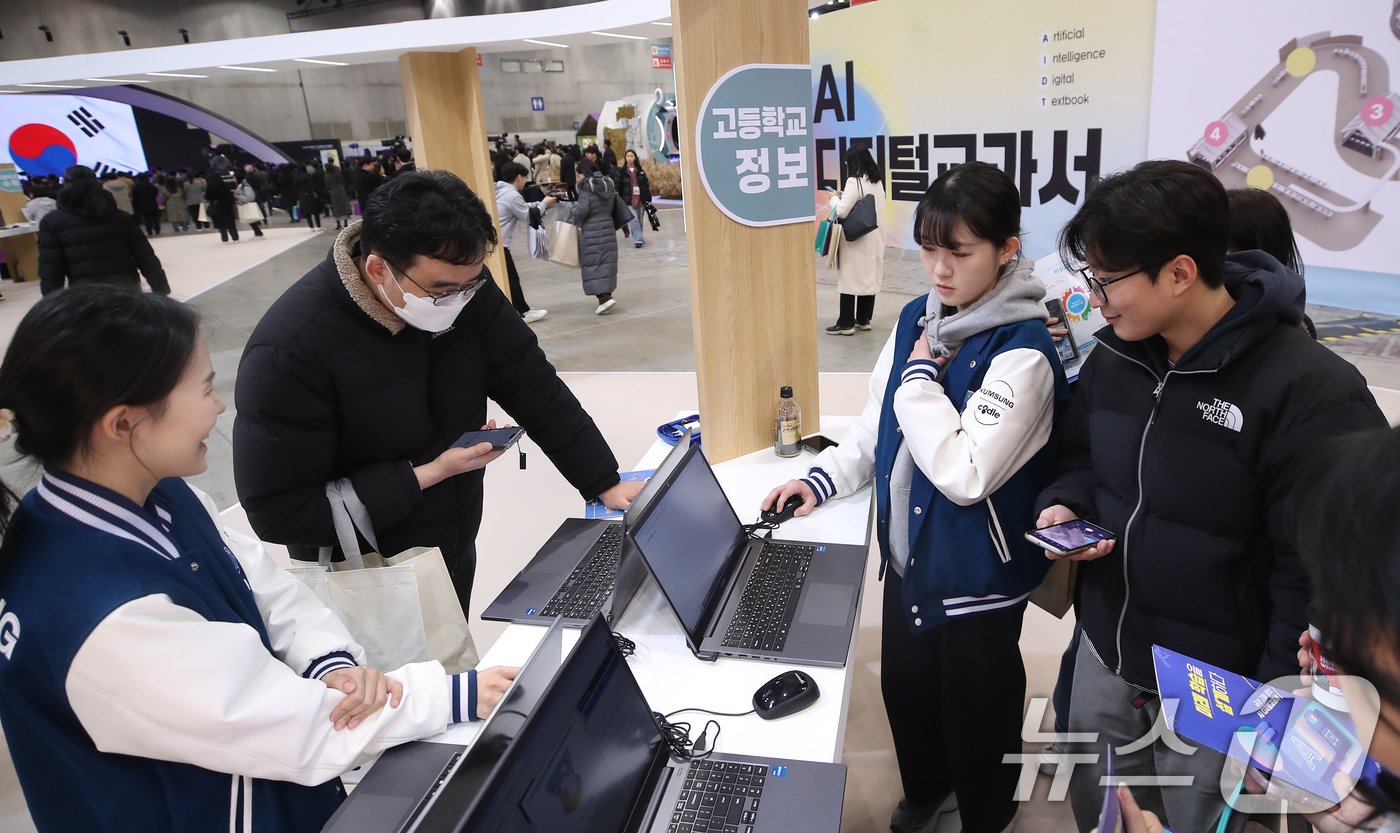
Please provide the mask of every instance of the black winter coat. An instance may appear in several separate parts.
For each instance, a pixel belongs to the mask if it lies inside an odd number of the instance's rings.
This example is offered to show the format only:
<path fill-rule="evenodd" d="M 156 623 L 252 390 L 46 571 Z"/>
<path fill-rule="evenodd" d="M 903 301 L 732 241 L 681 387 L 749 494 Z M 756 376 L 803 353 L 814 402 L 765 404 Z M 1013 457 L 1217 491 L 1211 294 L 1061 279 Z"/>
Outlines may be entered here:
<path fill-rule="evenodd" d="M 1152 645 L 1156 644 L 1264 682 L 1297 671 L 1297 641 L 1307 622 L 1310 586 L 1295 546 L 1295 521 L 1288 502 L 1300 483 L 1300 460 L 1324 440 L 1349 432 L 1387 425 L 1358 369 L 1300 331 L 1303 280 L 1263 252 L 1233 254 L 1226 263 L 1226 286 L 1236 300 L 1235 308 L 1171 369 L 1160 337 L 1128 343 L 1106 328 L 1097 334 L 1101 342 L 1086 362 L 1059 432 L 1062 471 L 1038 502 L 1038 509 L 1060 503 L 1119 535 L 1112 554 L 1080 565 L 1075 609 L 1093 650 L 1106 666 L 1132 685 L 1155 691 Z"/>
<path fill-rule="evenodd" d="M 368 510 L 383 553 L 397 553 L 414 546 L 440 546 L 463 607 L 467 611 L 475 563 L 475 540 L 482 514 L 483 470 L 458 475 L 421 491 L 412 468 L 432 461 L 463 433 L 485 424 L 488 396 L 510 414 L 583 497 L 591 499 L 619 482 L 617 462 L 596 426 L 548 362 L 533 333 L 490 279 L 463 309 L 453 328 L 438 336 L 406 327 L 395 333 L 360 306 L 375 303 L 357 276 L 358 303 L 342 280 L 333 254 L 291 287 L 272 306 L 250 336 L 237 375 L 234 467 L 237 491 L 253 528 L 262 539 L 288 544 L 294 558 L 315 560 L 317 547 L 334 545 L 336 539 L 324 491 L 327 481 L 348 477 Z M 337 240 L 343 263 L 348 263 L 353 230 Z"/>
<path fill-rule="evenodd" d="M 632 191 L 631 176 L 627 167 L 623 165 L 613 169 L 613 177 L 617 190 L 617 194 L 621 196 L 628 206 L 632 207 Z M 644 168 L 639 165 L 636 169 L 637 175 L 637 182 L 640 192 L 640 204 L 645 205 L 651 202 L 652 197 L 649 185 L 649 179 Z"/>
<path fill-rule="evenodd" d="M 111 200 L 105 200 L 109 210 L 96 215 L 82 214 L 62 206 L 42 218 L 38 232 L 40 291 L 45 295 L 64 287 L 66 281 L 71 285 L 91 283 L 109 283 L 140 289 L 140 275 L 144 275 L 153 292 L 169 295 L 170 288 L 161 263 L 144 234 L 138 220 L 130 214 L 119 211 Z"/>

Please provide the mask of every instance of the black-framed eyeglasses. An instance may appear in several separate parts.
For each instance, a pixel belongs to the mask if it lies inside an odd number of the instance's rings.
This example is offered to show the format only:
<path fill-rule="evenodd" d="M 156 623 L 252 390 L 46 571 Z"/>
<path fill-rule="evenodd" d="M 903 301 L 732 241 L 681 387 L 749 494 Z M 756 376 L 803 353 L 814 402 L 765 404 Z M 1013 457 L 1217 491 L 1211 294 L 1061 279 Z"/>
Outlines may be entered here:
<path fill-rule="evenodd" d="M 467 296 L 484 284 L 487 279 L 485 271 L 475 279 L 462 288 L 435 293 L 428 290 L 411 277 L 407 270 L 392 266 L 388 261 L 384 260 L 385 265 L 390 267 L 391 273 L 396 272 L 401 275 L 424 293 L 425 297 L 436 306 Z"/>
<path fill-rule="evenodd" d="M 1108 286 L 1140 274 L 1147 274 L 1147 269 L 1140 269 L 1124 275 L 1106 279 L 1098 278 L 1093 269 L 1087 268 L 1075 270 L 1086 282 L 1094 296 L 1102 303 L 1108 303 L 1107 290 Z"/>

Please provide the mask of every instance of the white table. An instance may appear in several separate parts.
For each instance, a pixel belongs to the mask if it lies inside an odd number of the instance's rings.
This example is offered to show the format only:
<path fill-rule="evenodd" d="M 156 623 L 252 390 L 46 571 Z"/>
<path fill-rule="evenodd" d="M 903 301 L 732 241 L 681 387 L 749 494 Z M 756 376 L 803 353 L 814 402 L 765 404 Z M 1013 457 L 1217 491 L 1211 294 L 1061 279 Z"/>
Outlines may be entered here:
<path fill-rule="evenodd" d="M 822 668 L 764 661 L 728 659 L 707 662 L 696 659 L 689 649 L 679 623 L 654 581 L 649 576 L 614 629 L 637 643 L 637 651 L 628 661 L 652 709 L 664 713 L 693 706 L 726 713 L 751 710 L 753 692 L 772 677 L 792 668 L 801 668 L 816 680 L 822 695 L 813 707 L 773 722 L 751 716 L 713 718 L 723 727 L 715 751 L 738 754 L 777 756 L 804 760 L 834 762 L 840 758 L 851 691 L 856 630 L 854 626 L 844 668 Z M 805 474 L 814 455 L 805 451 L 794 458 L 780 458 L 770 448 L 714 466 L 715 473 L 743 523 L 757 519 L 759 502 L 775 485 Z M 853 495 L 825 503 L 819 512 L 784 523 L 774 537 L 845 544 L 868 544 L 871 515 L 869 487 Z M 547 629 L 532 625 L 512 625 L 481 659 L 480 667 L 523 664 Z M 458 724 L 430 741 L 469 744 L 478 731 L 479 724 Z M 635 468 L 641 470 L 657 467 L 671 448 L 658 440 Z M 850 418 L 822 416 L 823 433 L 838 439 L 843 436 Z M 674 718 L 692 722 L 694 738 L 708 715 L 687 712 Z M 564 651 L 571 650 L 580 632 L 572 629 L 564 633 Z M 859 620 L 858 608 L 852 622 Z"/>

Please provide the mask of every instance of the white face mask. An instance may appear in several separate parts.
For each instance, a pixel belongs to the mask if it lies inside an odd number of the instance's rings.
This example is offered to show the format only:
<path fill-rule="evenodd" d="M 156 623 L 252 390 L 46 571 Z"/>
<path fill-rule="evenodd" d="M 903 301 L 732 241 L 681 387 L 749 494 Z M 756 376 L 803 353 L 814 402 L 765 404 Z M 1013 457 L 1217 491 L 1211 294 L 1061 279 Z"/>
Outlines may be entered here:
<path fill-rule="evenodd" d="M 431 333 L 441 333 L 451 328 L 462 310 L 480 288 L 484 281 L 480 281 L 468 289 L 443 298 L 436 301 L 407 293 L 391 267 L 385 262 L 385 268 L 400 290 L 403 297 L 404 307 L 394 306 L 381 283 L 378 288 L 388 307 L 403 321 L 414 328 Z"/>

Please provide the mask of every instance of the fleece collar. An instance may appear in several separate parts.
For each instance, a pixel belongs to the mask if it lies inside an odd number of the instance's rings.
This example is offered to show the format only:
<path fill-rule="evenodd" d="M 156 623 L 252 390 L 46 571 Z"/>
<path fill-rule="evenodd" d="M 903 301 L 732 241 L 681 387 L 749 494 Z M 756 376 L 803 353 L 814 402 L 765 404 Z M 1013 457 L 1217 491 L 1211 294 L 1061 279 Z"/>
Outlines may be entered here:
<path fill-rule="evenodd" d="M 354 260 L 354 254 L 362 228 L 361 223 L 355 223 L 339 233 L 332 247 L 332 257 L 341 281 L 352 300 L 365 314 L 392 334 L 397 335 L 406 328 L 407 324 L 395 315 L 378 300 L 370 286 L 365 282 Z"/>

